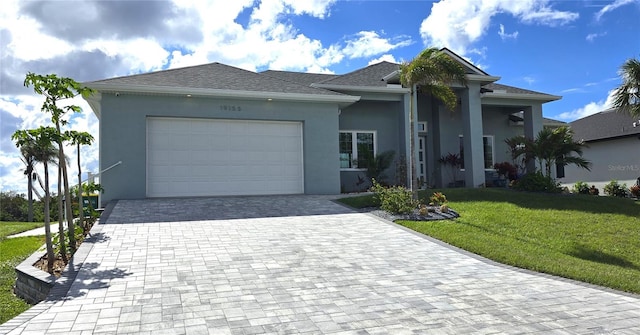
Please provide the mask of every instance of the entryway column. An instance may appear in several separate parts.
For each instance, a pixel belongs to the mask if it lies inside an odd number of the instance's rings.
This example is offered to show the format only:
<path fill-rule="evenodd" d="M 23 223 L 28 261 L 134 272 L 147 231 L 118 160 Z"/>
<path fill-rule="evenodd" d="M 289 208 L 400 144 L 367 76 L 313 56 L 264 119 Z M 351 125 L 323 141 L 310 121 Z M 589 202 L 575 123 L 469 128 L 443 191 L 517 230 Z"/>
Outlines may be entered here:
<path fill-rule="evenodd" d="M 530 139 L 534 139 L 537 135 L 543 128 L 543 123 L 542 108 L 541 104 L 525 107 L 523 110 L 524 130 L 524 134 L 526 138 Z M 536 171 L 536 160 L 530 160 L 526 166 L 527 173 L 532 173 Z"/>
<path fill-rule="evenodd" d="M 403 94 L 404 118 L 404 124 L 402 128 L 402 133 L 404 136 L 404 153 L 406 161 L 406 180 L 407 184 L 406 187 L 410 189 L 411 187 L 411 159 L 415 159 L 416 155 L 411 153 L 411 138 L 409 132 L 411 128 L 411 111 L 410 111 L 413 95 L 409 93 Z M 417 120 L 417 110 L 414 110 L 414 120 Z M 414 132 L 417 127 L 414 123 Z M 414 109 L 416 106 L 414 103 Z"/>
<path fill-rule="evenodd" d="M 483 131 L 482 106 L 480 96 L 480 83 L 470 82 L 467 89 L 465 89 L 461 95 L 461 102 L 463 134 L 464 159 L 465 173 L 465 186 L 469 188 L 475 188 L 485 183 L 484 162 Z"/>

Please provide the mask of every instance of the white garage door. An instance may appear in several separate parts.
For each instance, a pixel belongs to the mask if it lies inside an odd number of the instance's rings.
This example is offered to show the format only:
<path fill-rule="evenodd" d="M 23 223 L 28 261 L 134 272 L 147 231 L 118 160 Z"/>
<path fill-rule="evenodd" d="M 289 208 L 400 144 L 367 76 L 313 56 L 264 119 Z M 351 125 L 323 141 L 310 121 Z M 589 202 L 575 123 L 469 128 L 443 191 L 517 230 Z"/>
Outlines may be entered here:
<path fill-rule="evenodd" d="M 302 124 L 298 122 L 276 122 L 237 120 L 224 120 L 173 118 L 147 118 L 147 196 L 152 197 L 238 195 L 296 194 L 304 193 L 303 181 Z"/>

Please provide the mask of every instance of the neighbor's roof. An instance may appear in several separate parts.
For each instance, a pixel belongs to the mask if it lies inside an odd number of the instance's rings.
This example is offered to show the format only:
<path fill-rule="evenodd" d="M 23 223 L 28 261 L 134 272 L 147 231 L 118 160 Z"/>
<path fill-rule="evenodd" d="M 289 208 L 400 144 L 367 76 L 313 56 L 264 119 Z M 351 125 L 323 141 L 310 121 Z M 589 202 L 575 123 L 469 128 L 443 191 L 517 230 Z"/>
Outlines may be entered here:
<path fill-rule="evenodd" d="M 574 121 L 569 123 L 570 127 L 574 132 L 574 140 L 594 141 L 618 138 L 622 137 L 640 135 L 640 124 L 639 120 L 633 118 L 627 114 L 618 113 L 616 109 L 609 109 Z M 636 128 L 632 125 L 636 121 Z"/>
<path fill-rule="evenodd" d="M 215 62 L 208 64 L 160 71 L 83 83 L 90 87 L 97 87 L 138 86 L 144 86 L 174 88 L 185 88 L 215 90 L 287 93 L 314 95 L 334 95 L 338 96 L 343 94 L 323 89 L 316 88 L 273 77 Z"/>

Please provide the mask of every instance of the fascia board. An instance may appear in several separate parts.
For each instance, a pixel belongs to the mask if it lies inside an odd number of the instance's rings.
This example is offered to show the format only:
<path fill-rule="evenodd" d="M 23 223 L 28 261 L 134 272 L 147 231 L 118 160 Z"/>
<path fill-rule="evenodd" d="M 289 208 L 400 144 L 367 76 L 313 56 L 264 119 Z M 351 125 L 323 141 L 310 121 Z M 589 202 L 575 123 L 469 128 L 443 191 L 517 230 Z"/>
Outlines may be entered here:
<path fill-rule="evenodd" d="M 563 97 L 554 95 L 540 94 L 535 94 L 513 93 L 502 93 L 489 92 L 481 94 L 481 98 L 511 99 L 530 100 L 550 102 L 559 100 Z"/>
<path fill-rule="evenodd" d="M 398 79 L 400 74 L 400 71 L 398 70 L 395 71 L 389 74 L 382 78 L 385 82 L 389 81 L 391 79 Z"/>
<path fill-rule="evenodd" d="M 101 114 L 101 106 L 100 102 L 102 98 L 102 94 L 99 92 L 95 92 L 90 95 L 86 97 L 83 97 L 87 102 L 93 111 L 98 120 L 100 120 Z"/>
<path fill-rule="evenodd" d="M 360 100 L 360 96 L 344 95 L 323 95 L 295 93 L 270 92 L 246 91 L 214 89 L 192 88 L 161 86 L 135 85 L 116 85 L 97 83 L 84 84 L 95 90 L 103 92 L 135 93 L 144 94 L 175 95 L 182 95 L 187 96 L 236 98 L 260 100 L 266 100 L 270 99 L 277 100 L 300 101 L 308 102 L 349 104 L 354 103 Z"/>
<path fill-rule="evenodd" d="M 341 85 L 319 84 L 311 84 L 311 87 L 331 90 L 338 91 L 351 91 L 373 93 L 385 93 L 406 94 L 411 92 L 408 88 L 400 87 L 381 87 L 361 86 Z"/>
<path fill-rule="evenodd" d="M 481 75 L 471 74 L 467 74 L 466 76 L 468 81 L 476 82 L 480 82 L 486 84 L 495 82 L 501 79 L 501 77 L 497 76 Z"/>

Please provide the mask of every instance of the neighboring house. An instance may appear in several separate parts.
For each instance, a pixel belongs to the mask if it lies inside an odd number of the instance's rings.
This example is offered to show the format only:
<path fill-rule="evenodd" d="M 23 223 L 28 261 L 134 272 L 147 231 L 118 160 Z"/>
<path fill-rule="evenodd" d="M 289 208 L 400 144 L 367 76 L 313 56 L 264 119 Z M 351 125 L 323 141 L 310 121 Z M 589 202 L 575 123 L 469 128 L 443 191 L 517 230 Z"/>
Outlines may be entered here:
<path fill-rule="evenodd" d="M 98 91 L 88 101 L 100 121 L 100 166 L 103 171 L 100 181 L 104 188 L 102 204 L 112 200 L 153 197 L 286 194 L 335 194 L 366 189 L 362 158 L 364 153 L 394 151 L 396 163 L 386 173 L 389 183 L 406 182 L 410 165 L 403 157 L 415 157 L 419 177 L 426 183 L 445 187 L 454 181 L 438 162 L 438 158 L 448 153 L 464 152 L 464 169 L 457 174 L 467 187 L 477 187 L 485 184 L 485 171 L 491 171 L 495 162 L 510 161 L 504 139 L 521 134 L 533 137 L 543 126 L 542 105 L 560 97 L 495 83 L 499 78 L 486 73 L 447 49 L 442 49 L 466 68 L 468 85 L 454 87 L 460 103 L 456 111 L 447 111 L 437 100 L 422 94 L 414 95 L 417 111 L 414 115 L 416 152 L 411 155 L 409 141 L 410 90 L 399 83 L 399 64 L 382 62 L 342 75 L 314 74 L 279 71 L 252 72 L 217 63 L 89 82 L 84 84 Z"/>
<path fill-rule="evenodd" d="M 565 168 L 565 178 L 561 181 L 568 186 L 578 181 L 584 181 L 599 188 L 602 194 L 603 186 L 612 180 L 616 180 L 629 186 L 633 185 L 640 176 L 640 120 L 632 118 L 628 115 L 616 112 L 613 108 L 574 121 L 569 124 L 574 133 L 574 140 L 583 141 L 586 145 L 583 151 L 583 157 L 592 163 L 591 172 L 571 165 Z"/>

